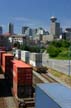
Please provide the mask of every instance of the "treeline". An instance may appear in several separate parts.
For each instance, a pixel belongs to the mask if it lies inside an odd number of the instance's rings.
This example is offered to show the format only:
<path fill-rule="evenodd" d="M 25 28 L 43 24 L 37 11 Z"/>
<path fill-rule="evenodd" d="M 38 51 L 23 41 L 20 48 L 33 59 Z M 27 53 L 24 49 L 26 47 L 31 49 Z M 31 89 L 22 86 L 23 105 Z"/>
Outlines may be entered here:
<path fill-rule="evenodd" d="M 17 47 L 19 49 L 28 51 L 32 52 L 41 53 L 39 52 L 44 52 L 45 48 L 44 47 L 36 46 L 37 45 L 32 46 L 23 44 L 21 46 L 19 42 L 15 42 L 17 43 L 14 43 L 14 47 Z"/>
<path fill-rule="evenodd" d="M 69 55 L 69 58 L 71 54 L 69 53 L 71 53 L 70 48 L 70 42 L 66 40 L 54 40 L 56 41 L 52 41 L 50 44 L 47 49 L 47 53 L 49 53 L 49 56 L 52 57 L 64 58 L 68 58 Z"/>

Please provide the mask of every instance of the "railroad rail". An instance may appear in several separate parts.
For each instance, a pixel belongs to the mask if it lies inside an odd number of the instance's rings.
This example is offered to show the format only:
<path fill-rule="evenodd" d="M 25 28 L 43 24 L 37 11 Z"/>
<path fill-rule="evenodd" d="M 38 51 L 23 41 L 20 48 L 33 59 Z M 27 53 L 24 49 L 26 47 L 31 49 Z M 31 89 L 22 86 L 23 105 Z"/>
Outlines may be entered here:
<path fill-rule="evenodd" d="M 39 74 L 41 73 L 36 72 L 38 71 L 33 70 L 33 82 L 35 85 L 39 83 L 60 83 L 58 81 L 48 74 L 48 72 L 44 73 L 46 72 Z"/>

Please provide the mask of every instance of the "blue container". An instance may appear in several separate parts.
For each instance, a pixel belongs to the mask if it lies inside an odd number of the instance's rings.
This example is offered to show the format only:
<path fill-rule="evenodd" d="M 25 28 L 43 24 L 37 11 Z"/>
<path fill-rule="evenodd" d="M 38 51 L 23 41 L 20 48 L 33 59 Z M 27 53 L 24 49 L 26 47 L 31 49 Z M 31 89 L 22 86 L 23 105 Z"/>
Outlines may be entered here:
<path fill-rule="evenodd" d="M 71 108 L 71 89 L 64 86 L 60 84 L 54 83 L 52 84 L 38 84 L 36 87 L 36 94 L 35 99 L 36 103 L 35 104 L 35 108 Z"/>

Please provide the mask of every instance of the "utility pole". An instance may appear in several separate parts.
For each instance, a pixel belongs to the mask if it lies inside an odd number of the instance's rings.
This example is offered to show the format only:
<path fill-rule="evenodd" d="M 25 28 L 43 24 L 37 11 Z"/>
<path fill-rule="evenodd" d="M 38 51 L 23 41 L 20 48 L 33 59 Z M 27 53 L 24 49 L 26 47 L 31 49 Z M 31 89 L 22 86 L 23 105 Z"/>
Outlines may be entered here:
<path fill-rule="evenodd" d="M 68 53 L 69 61 L 69 67 L 68 76 L 70 76 L 70 62 L 71 50 L 71 45 L 69 48 L 69 55 Z"/>

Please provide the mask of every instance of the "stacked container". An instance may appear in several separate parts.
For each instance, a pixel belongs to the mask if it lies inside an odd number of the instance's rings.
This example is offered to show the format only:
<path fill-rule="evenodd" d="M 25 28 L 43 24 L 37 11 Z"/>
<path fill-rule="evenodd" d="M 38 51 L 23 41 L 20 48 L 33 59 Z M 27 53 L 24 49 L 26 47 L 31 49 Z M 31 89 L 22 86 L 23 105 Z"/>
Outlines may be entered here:
<path fill-rule="evenodd" d="M 22 49 L 21 54 L 21 60 L 27 63 L 29 63 L 30 52 L 28 51 L 23 51 Z"/>
<path fill-rule="evenodd" d="M 6 52 L 4 51 L 0 51 L 0 67 L 2 64 L 2 54 Z"/>
<path fill-rule="evenodd" d="M 12 81 L 13 77 L 11 71 L 11 67 L 12 69 L 11 64 L 11 59 L 12 61 L 14 56 L 13 55 L 9 53 L 6 53 L 2 55 L 2 68 L 3 72 L 5 75 L 5 77 L 10 83 L 12 86 Z"/>
<path fill-rule="evenodd" d="M 15 57 L 16 52 L 16 48 L 14 46 L 12 49 L 12 53 Z"/>
<path fill-rule="evenodd" d="M 35 102 L 36 100 L 35 104 L 35 108 L 71 108 L 71 89 L 64 86 L 60 84 L 54 83 L 50 84 L 40 84 L 36 86 L 36 95 Z"/>
<path fill-rule="evenodd" d="M 21 50 L 19 49 L 17 49 L 15 55 L 15 56 L 17 59 L 21 59 Z"/>
<path fill-rule="evenodd" d="M 38 67 L 42 66 L 42 53 L 31 53 L 30 56 L 30 64 L 36 67 L 38 66 Z"/>
<path fill-rule="evenodd" d="M 20 98 L 29 97 L 33 96 L 32 95 L 32 67 L 29 65 L 21 61 L 17 60 L 14 60 L 12 61 L 13 65 L 13 92 L 14 96 L 16 96 Z"/>

